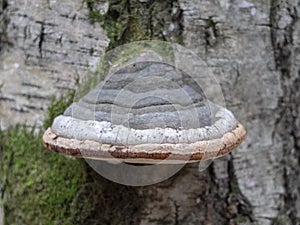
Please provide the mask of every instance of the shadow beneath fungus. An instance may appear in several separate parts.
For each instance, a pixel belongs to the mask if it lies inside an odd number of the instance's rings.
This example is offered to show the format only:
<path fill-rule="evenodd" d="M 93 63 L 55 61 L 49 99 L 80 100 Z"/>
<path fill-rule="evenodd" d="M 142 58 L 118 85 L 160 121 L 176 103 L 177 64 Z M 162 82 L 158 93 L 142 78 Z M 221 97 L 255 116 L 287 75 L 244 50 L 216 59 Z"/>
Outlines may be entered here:
<path fill-rule="evenodd" d="M 73 200 L 71 207 L 72 216 L 74 224 L 129 224 L 139 224 L 139 220 L 143 202 L 142 196 L 139 195 L 138 191 L 139 187 L 131 187 L 118 184 L 110 181 L 102 177 L 86 164 L 85 163 L 86 181 L 80 188 Z"/>

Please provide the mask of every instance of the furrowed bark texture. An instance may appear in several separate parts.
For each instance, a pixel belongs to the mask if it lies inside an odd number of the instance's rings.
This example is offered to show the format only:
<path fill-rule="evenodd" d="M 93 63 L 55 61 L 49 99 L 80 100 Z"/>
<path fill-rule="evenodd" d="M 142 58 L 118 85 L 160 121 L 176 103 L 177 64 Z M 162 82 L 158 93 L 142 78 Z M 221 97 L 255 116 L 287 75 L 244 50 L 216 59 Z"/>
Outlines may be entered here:
<path fill-rule="evenodd" d="M 144 217 L 145 224 L 154 223 L 164 218 L 172 224 L 286 224 L 300 224 L 299 197 L 299 147 L 299 61 L 299 42 L 300 34 L 298 15 L 300 8 L 300 1 L 201 1 L 201 3 L 193 1 L 179 1 L 183 14 L 183 25 L 184 29 L 183 38 L 185 46 L 197 51 L 198 55 L 204 59 L 214 72 L 221 85 L 228 107 L 236 114 L 238 119 L 244 122 L 248 133 L 246 141 L 232 155 L 214 161 L 208 170 L 199 174 L 195 165 L 190 165 L 167 187 L 155 187 L 155 198 L 150 200 L 147 216 Z M 159 213 L 156 205 L 163 204 L 166 208 Z M 196 184 L 199 188 L 193 189 Z"/>
<path fill-rule="evenodd" d="M 35 124 L 40 125 L 44 117 L 43 113 L 49 104 L 52 94 L 57 96 L 73 88 L 76 79 L 80 80 L 87 75 L 88 71 L 95 71 L 99 62 L 100 57 L 103 53 L 109 42 L 105 31 L 101 28 L 99 24 L 91 24 L 88 17 L 88 10 L 86 5 L 81 1 L 72 1 L 64 0 L 59 2 L 43 0 L 24 1 L 12 0 L 4 0 L 1 7 L 0 22 L 0 95 L 0 115 L 2 127 L 6 127 L 18 123 L 25 123 L 30 126 Z"/>
<path fill-rule="evenodd" d="M 178 7 L 175 20 L 182 31 L 180 39 L 186 47 L 191 49 L 209 65 L 221 85 L 227 106 L 245 126 L 248 133 L 245 142 L 230 155 L 214 160 L 208 169 L 200 172 L 198 163 L 188 165 L 171 179 L 152 186 L 135 188 L 144 201 L 137 220 L 141 224 L 259 224 L 267 225 L 286 224 L 300 224 L 300 184 L 299 180 L 300 166 L 300 23 L 300 0 L 241 1 L 235 0 L 177 0 Z M 51 5 L 51 1 L 34 0 L 26 5 L 21 1 L 6 0 L 2 5 L 0 32 L 0 114 L 2 123 L 11 124 L 28 122 L 32 124 L 43 117 L 43 111 L 48 104 L 50 95 L 72 86 L 72 80 L 77 72 L 81 78 L 85 73 L 87 64 L 94 70 L 108 42 L 105 32 L 97 23 L 89 24 L 87 6 L 80 2 L 69 5 L 67 0 Z M 141 32 L 132 28 L 124 30 L 124 36 L 136 36 L 130 32 Z M 140 4 L 150 4 L 149 1 L 140 1 Z M 165 40 L 177 40 L 171 31 L 173 37 Z M 147 27 L 154 30 L 155 23 Z"/>
<path fill-rule="evenodd" d="M 196 51 L 199 56 L 204 59 L 214 72 L 221 85 L 227 105 L 236 115 L 239 120 L 244 122 L 248 133 L 246 141 L 231 155 L 214 161 L 206 172 L 199 173 L 196 165 L 189 165 L 174 179 L 154 187 L 148 188 L 149 204 L 145 215 L 142 220 L 142 224 L 154 224 L 158 221 L 171 224 L 299 224 L 300 219 L 299 194 L 299 142 L 299 57 L 300 23 L 298 19 L 300 8 L 300 1 L 179 1 L 183 16 L 183 37 L 184 45 Z"/>

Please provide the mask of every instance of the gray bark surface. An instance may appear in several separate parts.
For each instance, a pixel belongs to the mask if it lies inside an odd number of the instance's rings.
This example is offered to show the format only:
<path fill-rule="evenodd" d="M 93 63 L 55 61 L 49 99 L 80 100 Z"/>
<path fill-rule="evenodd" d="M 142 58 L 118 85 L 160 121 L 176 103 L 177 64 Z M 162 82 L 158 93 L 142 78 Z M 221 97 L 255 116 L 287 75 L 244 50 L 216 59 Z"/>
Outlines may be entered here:
<path fill-rule="evenodd" d="M 106 33 L 97 23 L 91 24 L 88 18 L 88 10 L 86 4 L 80 1 L 60 1 L 59 3 L 55 1 L 38 0 L 28 1 L 7 1 L 5 0 L 0 7 L 2 7 L 0 18 L 0 42 L 0 115 L 2 127 L 6 127 L 18 123 L 25 123 L 29 126 L 35 125 L 41 125 L 44 115 L 43 113 L 49 104 L 51 96 L 55 95 L 57 97 L 70 89 L 74 88 L 76 78 L 80 80 L 90 71 L 95 71 L 99 62 L 101 56 L 109 43 Z"/>
<path fill-rule="evenodd" d="M 261 224 L 265 225 L 278 224 L 300 224 L 300 184 L 299 180 L 300 166 L 300 90 L 300 0 L 264 1 L 253 0 L 245 1 L 213 0 L 178 0 L 182 14 L 183 42 L 186 47 L 195 51 L 212 69 L 222 88 L 227 106 L 244 125 L 248 132 L 247 137 L 243 144 L 231 154 L 216 160 L 205 171 L 199 172 L 198 164 L 189 164 L 173 178 L 156 185 L 137 189 L 144 201 L 139 224 Z M 108 42 L 105 32 L 98 24 L 89 23 L 85 4 L 66 1 L 51 5 L 51 1 L 32 0 L 26 4 L 21 1 L 3 1 L 5 8 L 0 16 L 2 22 L 0 26 L 0 113 L 2 126 L 26 122 L 31 125 L 38 121 L 42 121 L 43 113 L 51 95 L 63 92 L 74 85 L 74 76 L 84 77 L 87 66 L 93 71 Z"/>
<path fill-rule="evenodd" d="M 246 140 L 239 148 L 230 155 L 214 161 L 210 168 L 206 171 L 201 173 L 197 170 L 197 165 L 188 165 L 169 185 L 163 184 L 157 185 L 151 193 L 146 215 L 142 220 L 142 224 L 155 224 L 159 221 L 167 221 L 171 224 L 300 224 L 299 189 L 299 117 L 299 56 L 300 24 L 299 19 L 300 1 L 204 1 L 179 1 L 183 14 L 183 24 L 184 30 L 183 37 L 185 46 L 196 51 L 199 56 L 207 62 L 214 72 L 221 85 L 228 108 L 232 110 L 240 121 L 244 123 L 248 133 Z"/>

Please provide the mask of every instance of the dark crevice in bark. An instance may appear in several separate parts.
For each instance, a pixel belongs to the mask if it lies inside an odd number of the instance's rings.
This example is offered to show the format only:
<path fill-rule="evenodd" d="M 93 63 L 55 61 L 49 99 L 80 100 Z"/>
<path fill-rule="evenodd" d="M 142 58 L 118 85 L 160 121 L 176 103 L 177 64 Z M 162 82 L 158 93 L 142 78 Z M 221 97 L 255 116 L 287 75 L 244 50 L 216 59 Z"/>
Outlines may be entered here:
<path fill-rule="evenodd" d="M 21 84 L 23 86 L 24 86 L 35 88 L 40 89 L 43 88 L 39 85 L 38 85 L 28 82 L 23 81 Z"/>
<path fill-rule="evenodd" d="M 5 12 L 8 6 L 8 2 L 5 0 L 3 0 L 1 5 L 0 6 L 0 53 L 7 44 L 9 44 L 9 43 L 6 32 L 8 22 L 8 18 Z"/>
<path fill-rule="evenodd" d="M 235 170 L 233 162 L 233 158 L 231 154 L 230 160 L 228 160 L 228 164 L 229 186 L 229 194 L 227 200 L 228 205 L 229 205 L 228 209 L 228 213 L 233 215 L 232 216 L 232 221 L 242 220 L 243 222 L 247 221 L 254 222 L 254 219 L 253 208 L 249 200 L 242 193 L 239 188 L 239 186 L 237 178 L 235 174 Z"/>
<path fill-rule="evenodd" d="M 180 224 L 179 221 L 179 207 L 177 203 L 175 202 L 177 201 L 173 201 L 175 210 L 175 225 L 179 225 Z"/>
<path fill-rule="evenodd" d="M 4 10 L 8 7 L 8 1 L 6 0 L 2 0 L 2 7 L 1 5 L 3 11 Z M 1 9 L 0 11 L 1 13 Z"/>
<path fill-rule="evenodd" d="M 207 18 L 201 18 L 201 20 L 205 21 L 204 31 L 204 35 L 206 52 L 208 52 L 208 48 L 211 47 L 212 47 L 216 44 L 218 39 L 220 35 L 220 30 L 219 32 L 218 26 L 217 28 L 219 22 L 215 20 L 214 16 L 211 16 Z"/>
<path fill-rule="evenodd" d="M 30 112 L 22 107 L 19 108 L 15 107 L 10 107 L 10 110 L 13 111 L 21 113 L 28 113 Z"/>
<path fill-rule="evenodd" d="M 280 220 L 279 218 L 286 217 L 291 221 L 291 224 L 298 224 L 300 220 L 297 216 L 297 201 L 299 201 L 300 193 L 299 194 L 300 187 L 298 175 L 300 172 L 300 149 L 299 140 L 300 136 L 299 132 L 300 126 L 297 122 L 297 118 L 300 112 L 299 107 L 300 103 L 299 102 L 300 94 L 299 92 L 300 78 L 295 71 L 293 62 L 296 44 L 293 39 L 293 36 L 295 25 L 298 21 L 297 2 L 292 3 L 288 1 L 271 1 L 270 19 L 271 25 L 271 39 L 273 47 L 276 69 L 280 72 L 280 76 L 283 92 L 283 96 L 279 99 L 278 118 L 276 122 L 276 128 L 277 132 L 280 136 L 280 140 L 283 144 L 283 157 L 282 161 L 284 166 L 283 173 L 284 184 L 285 190 L 284 203 L 280 210 L 280 214 L 273 222 L 273 224 L 278 224 Z"/>
<path fill-rule="evenodd" d="M 43 44 L 45 36 L 45 28 L 43 22 L 41 25 L 41 29 L 39 37 L 39 41 L 38 45 L 40 57 L 43 58 Z"/>
<path fill-rule="evenodd" d="M 1 97 L 0 95 L 0 101 L 9 102 L 15 102 L 15 99 L 14 99 L 7 97 Z M 0 93 L 1 95 L 1 91 Z"/>
<path fill-rule="evenodd" d="M 215 189 L 215 183 L 214 181 L 215 175 L 213 167 L 213 163 L 206 169 L 207 175 L 207 189 L 203 196 L 201 196 L 203 202 L 205 202 L 205 217 L 204 224 L 215 224 L 217 220 L 217 212 L 213 218 L 214 211 L 214 207 L 213 204 L 214 200 L 217 201 L 219 201 L 217 199 L 213 197 L 214 194 L 216 190 Z M 225 222 L 224 220 L 220 223 L 224 223 Z"/>
<path fill-rule="evenodd" d="M 213 209 L 213 217 L 206 221 L 208 221 L 213 224 L 234 224 L 254 222 L 254 217 L 251 203 L 240 191 L 237 178 L 235 174 L 235 169 L 233 165 L 233 160 L 231 155 L 219 165 L 224 165 L 224 168 L 217 167 L 216 172 L 214 168 L 216 166 L 213 164 L 221 162 L 214 162 L 208 169 L 210 176 L 212 182 L 207 185 L 210 190 L 208 200 L 207 215 L 209 215 L 208 212 Z M 223 174 L 220 179 L 217 174 Z M 210 210 L 210 198 L 212 206 Z M 220 169 L 224 169 L 224 171 L 220 171 Z"/>
<path fill-rule="evenodd" d="M 206 205 L 205 222 L 209 224 L 238 224 L 242 222 L 254 222 L 254 217 L 252 209 L 252 206 L 246 197 L 241 193 L 235 173 L 235 169 L 233 165 L 233 161 L 232 157 L 228 157 L 228 159 L 221 159 L 225 161 L 215 162 L 207 169 L 209 179 L 207 183 L 208 191 L 204 197 Z M 215 166 L 216 163 L 220 163 L 219 166 Z M 224 171 L 220 171 L 220 169 L 224 169 Z M 220 178 L 220 174 L 224 174 Z M 221 166 L 224 165 L 224 167 L 220 167 L 221 164 Z"/>
<path fill-rule="evenodd" d="M 236 224 L 248 222 L 254 222 L 254 216 L 252 211 L 252 207 L 250 203 L 246 197 L 242 194 L 239 188 L 236 176 L 235 176 L 232 158 L 223 161 L 220 165 L 215 168 L 215 163 L 221 163 L 219 162 L 215 162 L 208 168 L 208 172 L 210 176 L 210 181 L 207 185 L 209 192 L 205 198 L 207 204 L 206 211 L 206 222 L 212 224 Z M 221 165 L 225 166 L 222 168 L 219 166 Z M 223 174 L 220 178 L 220 174 Z"/>
<path fill-rule="evenodd" d="M 298 18 L 297 15 L 297 11 L 295 7 L 291 6 L 288 2 L 284 1 L 281 2 L 277 1 L 272 1 L 270 13 L 271 31 L 271 39 L 273 47 L 276 69 L 281 71 L 281 73 L 285 75 L 290 76 L 291 59 L 291 54 L 293 43 L 293 32 L 294 26 Z M 281 17 L 285 14 L 284 10 L 288 10 L 291 21 L 289 24 L 285 24 L 285 27 L 283 28 L 279 25 Z"/>

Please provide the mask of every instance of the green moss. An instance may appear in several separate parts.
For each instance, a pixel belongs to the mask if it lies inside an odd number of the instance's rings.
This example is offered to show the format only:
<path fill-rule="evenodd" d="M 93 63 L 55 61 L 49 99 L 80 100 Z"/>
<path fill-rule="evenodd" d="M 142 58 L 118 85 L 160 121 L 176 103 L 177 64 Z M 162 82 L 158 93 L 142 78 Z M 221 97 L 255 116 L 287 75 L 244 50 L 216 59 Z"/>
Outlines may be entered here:
<path fill-rule="evenodd" d="M 138 196 L 137 189 L 116 184 L 106 180 L 89 168 L 84 160 L 67 157 L 57 153 L 52 152 L 44 148 L 42 142 L 42 137 L 43 131 L 36 128 L 29 130 L 24 126 L 18 125 L 19 126 L 0 132 L 0 183 L 4 198 L 0 201 L 4 208 L 5 220 L 6 225 L 22 224 L 41 225 L 54 225 L 58 224 L 62 225 L 81 224 L 97 225 L 108 224 L 116 225 L 119 224 L 137 224 L 139 219 L 139 207 L 141 200 Z M 59 99 L 52 98 L 52 103 L 47 112 L 48 117 L 45 121 L 44 126 L 47 127 L 51 124 L 55 116 L 63 112 L 65 109 L 73 100 L 74 92 L 70 92 L 65 96 Z"/>
<path fill-rule="evenodd" d="M 289 217 L 288 215 L 284 214 L 282 215 L 276 216 L 278 217 L 274 219 L 272 223 L 272 225 L 286 225 L 293 224 L 293 223 Z"/>
<path fill-rule="evenodd" d="M 230 185 L 231 190 L 231 194 L 234 196 L 237 196 L 240 192 L 240 190 L 238 184 L 236 180 L 231 180 Z"/>
<path fill-rule="evenodd" d="M 239 224 L 247 221 L 247 218 L 240 214 L 238 214 L 234 219 L 233 217 L 233 221 L 235 224 Z"/>
<path fill-rule="evenodd" d="M 98 0 L 85 0 L 86 3 L 89 9 L 89 17 L 92 23 L 98 22 L 107 32 L 108 37 L 111 41 L 108 50 L 109 50 L 123 44 L 135 41 L 146 40 L 159 40 L 170 41 L 180 43 L 182 42 L 182 29 L 181 25 L 182 16 L 177 1 L 150 1 L 143 3 L 138 0 L 109 0 L 109 8 L 106 14 L 102 14 L 98 9 L 101 2 Z M 174 8 L 178 8 L 178 12 L 174 12 Z M 170 26 L 175 28 L 170 29 Z"/>
<path fill-rule="evenodd" d="M 70 105 L 73 101 L 77 102 L 77 101 L 91 90 L 95 88 L 97 84 L 105 78 L 105 73 L 103 69 L 103 66 L 104 58 L 105 57 L 101 58 L 96 72 L 88 71 L 87 75 L 86 76 L 80 83 L 78 81 L 76 92 L 74 93 L 70 93 L 67 95 L 71 96 L 65 101 L 66 105 Z"/>
<path fill-rule="evenodd" d="M 22 126 L 17 126 L 14 128 L 0 133 L 0 146 L 2 154 L 1 163 L 1 176 L 5 197 L 3 201 L 5 216 L 5 224 L 71 224 L 71 219 L 70 204 L 79 187 L 84 181 L 84 164 L 79 160 L 74 160 L 49 151 L 44 148 L 42 144 L 42 132 L 35 133 L 34 129 L 29 130 Z"/>
<path fill-rule="evenodd" d="M 64 225 L 75 224 L 138 224 L 142 201 L 139 197 L 137 189 L 116 184 L 106 180 L 94 172 L 81 160 L 65 157 L 47 150 L 42 146 L 42 130 L 33 129 L 29 130 L 23 126 L 17 126 L 6 131 L 0 131 L 0 146 L 1 160 L 0 183 L 4 192 L 4 198 L 2 202 L 5 214 L 5 224 L 29 224 L 33 225 L 44 224 L 60 224 Z M 98 0 L 85 0 L 88 6 L 91 22 L 99 22 L 108 33 L 108 37 L 111 41 L 109 49 L 113 48 L 122 44 L 134 41 L 152 39 L 175 41 L 181 40 L 181 30 L 172 33 L 163 34 L 169 29 L 165 26 L 171 22 L 177 22 L 181 19 L 171 14 L 175 1 L 149 1 L 149 3 L 142 3 L 137 0 L 109 0 L 109 11 L 103 16 L 97 9 Z M 66 107 L 89 90 L 102 79 L 105 71 L 105 65 L 99 65 L 98 76 L 91 75 L 84 84 L 80 86 L 77 92 L 71 91 L 60 99 L 52 98 L 51 105 L 47 111 L 47 118 L 44 122 L 44 128 L 49 127 L 57 115 L 62 114 Z M 168 49 L 163 49 L 159 46 L 153 49 L 161 54 L 170 54 Z M 139 47 L 131 50 L 135 53 L 140 51 Z M 120 56 L 116 56 L 117 60 L 125 60 Z M 128 51 L 123 54 L 128 55 Z"/>
<path fill-rule="evenodd" d="M 84 0 L 86 3 L 89 9 L 89 18 L 92 23 L 96 22 L 101 24 L 103 28 L 107 31 L 108 38 L 111 40 L 109 49 L 110 48 L 115 47 L 122 37 L 123 33 L 127 27 L 128 22 L 129 18 L 129 14 L 127 6 L 127 1 L 125 0 L 115 0 L 109 1 L 109 9 L 107 13 L 105 14 L 101 14 L 101 13 L 96 6 L 101 3 L 100 2 L 96 0 Z"/>
<path fill-rule="evenodd" d="M 53 122 L 54 118 L 63 113 L 68 106 L 73 102 L 75 94 L 75 91 L 69 91 L 67 94 L 58 99 L 57 99 L 53 96 L 52 95 L 51 101 L 51 105 L 47 110 L 47 115 L 45 120 L 44 121 L 43 125 L 45 129 L 46 129 L 51 126 L 52 122 Z"/>

